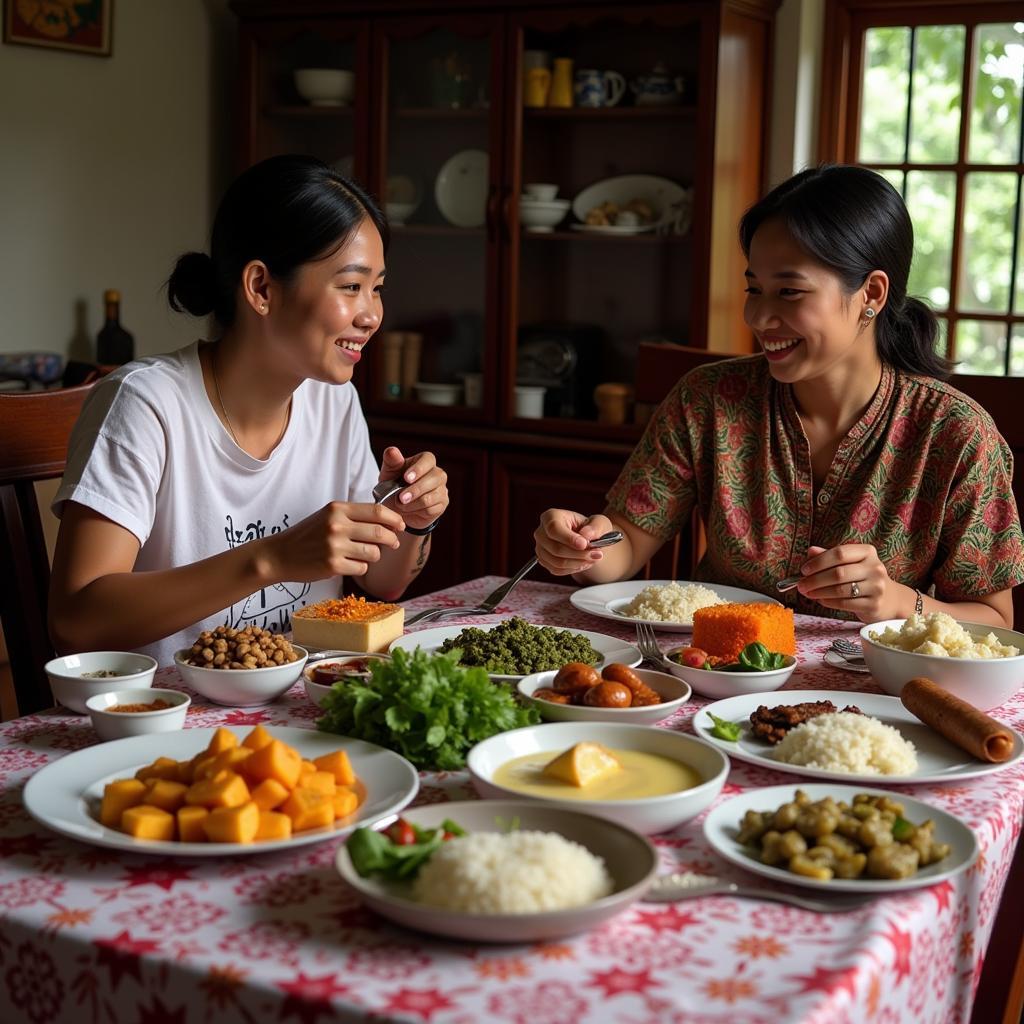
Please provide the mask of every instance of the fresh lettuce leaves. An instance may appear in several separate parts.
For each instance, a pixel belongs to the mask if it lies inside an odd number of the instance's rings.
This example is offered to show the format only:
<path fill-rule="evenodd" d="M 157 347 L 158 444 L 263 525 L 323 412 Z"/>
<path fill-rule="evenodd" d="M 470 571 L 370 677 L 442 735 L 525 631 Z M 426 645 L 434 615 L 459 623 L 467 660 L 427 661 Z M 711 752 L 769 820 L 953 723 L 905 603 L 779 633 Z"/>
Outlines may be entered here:
<path fill-rule="evenodd" d="M 460 650 L 430 656 L 418 649 L 409 652 L 397 649 L 391 661 L 373 661 L 370 679 L 347 681 L 335 685 L 324 699 L 322 717 L 317 720 L 319 730 L 359 738 L 399 752 L 418 768 L 426 770 L 458 770 L 464 766 L 466 753 L 474 744 L 492 735 L 539 722 L 537 710 L 521 706 L 507 687 L 492 682 L 484 669 L 459 666 Z"/>

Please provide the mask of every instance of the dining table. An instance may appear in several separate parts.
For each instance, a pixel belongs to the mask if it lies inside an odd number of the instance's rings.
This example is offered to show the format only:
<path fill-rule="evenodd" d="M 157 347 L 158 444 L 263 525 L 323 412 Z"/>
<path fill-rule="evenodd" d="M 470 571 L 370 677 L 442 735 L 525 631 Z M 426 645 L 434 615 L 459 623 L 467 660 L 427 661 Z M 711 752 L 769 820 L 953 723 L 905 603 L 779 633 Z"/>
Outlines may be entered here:
<path fill-rule="evenodd" d="M 539 1024 L 780 1024 L 907 1024 L 967 1024 L 995 918 L 1021 830 L 1024 762 L 966 782 L 889 787 L 959 816 L 976 835 L 981 853 L 966 871 L 930 887 L 882 896 L 851 912 L 819 913 L 757 898 L 713 895 L 670 904 L 637 902 L 596 930 L 561 940 L 521 944 L 469 944 L 402 930 L 363 906 L 334 868 L 340 838 L 280 851 L 207 858 L 127 853 L 66 838 L 33 821 L 21 803 L 25 781 L 57 759 L 99 742 L 87 719 L 58 707 L 0 724 L 0 1021 L 85 1024 L 356 1021 Z M 785 689 L 880 692 L 869 675 L 844 671 L 822 660 L 835 637 L 857 638 L 859 623 L 796 614 L 798 664 Z M 516 613 L 531 622 L 590 630 L 633 641 L 633 626 L 595 618 L 574 608 L 567 585 L 526 580 L 489 617 L 452 620 L 469 625 Z M 241 708 L 213 705 L 194 693 L 184 728 L 279 726 L 314 728 L 319 711 L 298 683 L 271 705 Z M 663 868 L 758 882 L 714 853 L 702 835 L 703 815 L 653 838 Z M 802 781 L 795 775 L 734 759 L 717 803 L 753 789 Z M 466 771 L 422 772 L 416 805 L 477 798 Z M 490 575 L 406 602 L 407 610 L 477 604 L 501 579 Z M 696 695 L 658 728 L 690 732 L 693 715 L 708 701 Z M 1024 690 L 993 713 L 1019 731 L 1024 725 Z M 171 666 L 159 669 L 154 684 L 187 690 Z M 685 641 L 685 636 L 658 633 L 663 650 Z"/>

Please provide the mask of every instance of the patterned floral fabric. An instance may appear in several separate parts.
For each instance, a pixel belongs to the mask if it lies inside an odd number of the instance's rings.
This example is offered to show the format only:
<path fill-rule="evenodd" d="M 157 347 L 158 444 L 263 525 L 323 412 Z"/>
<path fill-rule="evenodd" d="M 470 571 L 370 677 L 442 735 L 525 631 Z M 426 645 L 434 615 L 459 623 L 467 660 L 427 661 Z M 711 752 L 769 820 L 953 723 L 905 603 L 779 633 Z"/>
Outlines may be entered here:
<path fill-rule="evenodd" d="M 798 572 L 810 544 L 830 547 L 843 543 L 874 544 L 892 579 L 925 591 L 934 584 L 939 600 L 966 600 L 1004 590 L 1024 581 L 1024 541 L 1011 488 L 1012 456 L 989 415 L 971 399 L 936 379 L 907 375 L 887 365 L 872 403 L 839 446 L 826 479 L 815 494 L 809 448 L 789 386 L 775 382 L 762 356 L 752 356 L 705 365 L 684 376 L 660 407 L 608 496 L 609 508 L 658 538 L 667 539 L 678 531 L 695 506 L 699 509 L 708 533 L 708 550 L 697 571 L 698 579 L 771 592 L 774 581 Z M 827 610 L 793 591 L 786 598 L 798 611 L 848 618 L 849 614 Z"/>

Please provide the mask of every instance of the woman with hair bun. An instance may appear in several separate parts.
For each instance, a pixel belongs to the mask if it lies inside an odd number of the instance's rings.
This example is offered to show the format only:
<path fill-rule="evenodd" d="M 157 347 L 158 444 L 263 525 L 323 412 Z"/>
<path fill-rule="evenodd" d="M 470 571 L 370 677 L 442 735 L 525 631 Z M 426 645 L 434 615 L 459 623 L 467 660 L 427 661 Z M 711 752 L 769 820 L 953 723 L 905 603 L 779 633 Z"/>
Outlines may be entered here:
<path fill-rule="evenodd" d="M 70 441 L 66 472 L 53 504 L 61 522 L 51 582 L 50 629 L 58 650 L 142 649 L 165 665 L 202 630 L 222 625 L 288 631 L 292 613 L 305 604 L 338 596 L 340 575 L 358 576 L 368 593 L 395 600 L 426 562 L 433 528 L 448 504 L 446 476 L 431 453 L 407 454 L 389 446 L 377 467 L 351 375 L 380 323 L 388 227 L 378 207 L 360 187 L 312 158 L 281 155 L 249 168 L 228 188 L 215 217 L 209 254 L 191 252 L 179 258 L 167 286 L 172 309 L 215 319 L 216 340 L 128 364 L 95 384 Z M 374 504 L 371 492 L 379 480 L 403 481 L 392 507 Z"/>
<path fill-rule="evenodd" d="M 856 166 L 825 166 L 804 171 L 780 185 L 745 213 L 740 225 L 740 242 L 748 259 L 745 318 L 762 350 L 757 355 L 707 364 L 686 375 L 663 402 L 609 494 L 605 514 L 589 516 L 557 508 L 545 512 L 535 533 L 537 557 L 549 571 L 590 585 L 631 578 L 698 508 L 707 527 L 708 550 L 697 571 L 698 580 L 735 585 L 774 595 L 776 582 L 791 575 L 802 578 L 787 600 L 797 611 L 870 622 L 941 610 L 965 621 L 1012 626 L 1012 588 L 1024 580 L 1024 542 L 1011 488 L 1012 456 L 986 411 L 944 382 L 951 365 L 937 354 L 938 321 L 927 306 L 906 294 L 913 249 L 912 224 L 900 194 L 880 174 Z M 622 544 L 587 552 L 588 541 L 615 527 L 625 534 Z"/>

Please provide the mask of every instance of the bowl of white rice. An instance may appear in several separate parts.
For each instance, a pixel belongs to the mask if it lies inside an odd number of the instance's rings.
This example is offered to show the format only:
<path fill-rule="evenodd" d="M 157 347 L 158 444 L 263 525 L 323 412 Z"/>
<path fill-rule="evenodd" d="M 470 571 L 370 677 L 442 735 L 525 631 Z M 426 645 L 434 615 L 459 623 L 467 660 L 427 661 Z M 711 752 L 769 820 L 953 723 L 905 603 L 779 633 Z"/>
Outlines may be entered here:
<path fill-rule="evenodd" d="M 609 602 L 609 609 L 625 617 L 657 623 L 670 623 L 692 626 L 694 611 L 726 602 L 713 590 L 696 583 L 682 583 L 673 581 L 666 584 L 654 584 L 646 587 L 632 598 Z"/>
<path fill-rule="evenodd" d="M 1000 706 L 1016 693 L 1024 684 L 1024 634 L 1005 628 L 957 620 L 945 613 L 939 612 L 871 623 L 859 630 L 866 666 L 885 693 L 899 697 L 905 683 L 914 678 L 922 677 L 932 680 L 943 689 L 984 711 Z"/>
<path fill-rule="evenodd" d="M 628 828 L 578 811 L 562 810 L 524 801 L 466 801 L 413 808 L 402 813 L 405 819 L 425 829 L 436 828 L 448 817 L 460 825 L 469 835 L 445 842 L 410 883 L 359 877 L 344 846 L 339 847 L 335 862 L 340 874 L 370 908 L 398 924 L 427 933 L 476 942 L 536 942 L 562 938 L 591 929 L 619 913 L 644 895 L 657 873 L 658 855 L 649 841 Z"/>
<path fill-rule="evenodd" d="M 915 747 L 896 728 L 868 715 L 844 712 L 816 716 L 789 730 L 773 750 L 771 756 L 781 762 L 839 774 L 891 776 L 908 776 L 917 772 L 918 762 Z"/>

